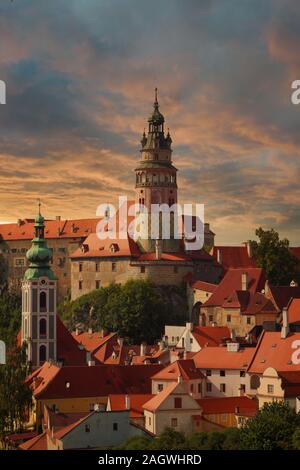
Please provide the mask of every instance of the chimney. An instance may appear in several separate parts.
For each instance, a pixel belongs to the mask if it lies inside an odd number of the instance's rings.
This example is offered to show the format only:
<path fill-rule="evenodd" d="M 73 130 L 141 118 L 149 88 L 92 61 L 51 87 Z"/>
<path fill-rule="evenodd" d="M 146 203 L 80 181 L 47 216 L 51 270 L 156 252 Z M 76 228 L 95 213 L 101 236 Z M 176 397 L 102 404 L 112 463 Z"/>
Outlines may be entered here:
<path fill-rule="evenodd" d="M 88 366 L 90 367 L 95 366 L 95 361 L 91 360 L 88 361 Z"/>
<path fill-rule="evenodd" d="M 243 272 L 241 278 L 242 290 L 245 291 L 246 291 L 248 287 L 248 274 L 246 271 L 244 274 Z"/>
<path fill-rule="evenodd" d="M 250 259 L 251 257 L 252 259 L 253 254 L 251 242 L 249 239 L 246 243 L 245 241 L 245 245 L 247 249 L 247 253 Z"/>
<path fill-rule="evenodd" d="M 80 334 L 79 329 L 80 328 L 76 328 L 75 333 L 76 337 L 77 336 Z"/>
<path fill-rule="evenodd" d="M 162 246 L 161 241 L 160 239 L 156 239 L 155 243 L 155 247 L 156 259 L 159 260 L 161 259 L 162 250 Z"/>
<path fill-rule="evenodd" d="M 23 220 L 19 219 L 17 221 L 18 226 L 20 227 L 22 225 L 22 221 Z"/>
<path fill-rule="evenodd" d="M 93 333 L 93 329 L 91 328 L 88 329 L 88 334 L 92 334 Z"/>
<path fill-rule="evenodd" d="M 56 216 L 55 219 L 57 221 L 61 221 L 61 216 Z"/>
<path fill-rule="evenodd" d="M 125 397 L 125 408 L 126 410 L 130 410 L 130 398 L 128 394 L 126 394 Z"/>
<path fill-rule="evenodd" d="M 210 224 L 208 223 L 204 223 L 204 233 L 208 233 L 210 229 Z"/>
<path fill-rule="evenodd" d="M 177 381 L 179 384 L 183 383 L 183 380 L 182 375 L 178 375 Z"/>
<path fill-rule="evenodd" d="M 121 348 L 122 348 L 124 340 L 122 340 L 124 339 L 119 337 L 117 340 L 118 344 L 120 347 Z"/>
<path fill-rule="evenodd" d="M 140 346 L 140 356 L 145 356 L 146 354 L 146 343 L 144 342 L 142 342 Z"/>
<path fill-rule="evenodd" d="M 193 323 L 189 322 L 186 322 L 186 329 L 191 332 L 193 331 Z"/>
<path fill-rule="evenodd" d="M 232 329 L 231 332 L 231 334 L 230 334 L 232 342 L 236 342 L 236 333 L 234 329 Z"/>
<path fill-rule="evenodd" d="M 284 308 L 282 312 L 282 321 L 281 338 L 283 339 L 287 338 L 287 337 L 289 333 L 289 325 L 288 312 L 287 308 Z"/>
<path fill-rule="evenodd" d="M 222 264 L 222 257 L 221 250 L 219 249 L 217 249 L 217 262 L 220 264 Z"/>

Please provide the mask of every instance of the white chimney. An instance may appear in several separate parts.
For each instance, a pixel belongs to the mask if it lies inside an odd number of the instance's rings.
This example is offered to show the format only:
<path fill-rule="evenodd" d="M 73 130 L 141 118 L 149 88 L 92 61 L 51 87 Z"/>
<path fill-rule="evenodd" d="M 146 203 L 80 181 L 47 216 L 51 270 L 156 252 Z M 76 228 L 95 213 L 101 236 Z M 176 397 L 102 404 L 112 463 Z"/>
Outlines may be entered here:
<path fill-rule="evenodd" d="M 142 342 L 140 346 L 140 356 L 145 356 L 146 354 L 146 343 L 144 342 Z"/>
<path fill-rule="evenodd" d="M 219 249 L 217 249 L 217 262 L 220 264 L 222 264 L 222 257 L 221 250 Z"/>
<path fill-rule="evenodd" d="M 284 339 L 288 336 L 289 332 L 289 325 L 288 312 L 287 308 L 284 308 L 282 312 L 282 325 L 281 334 L 281 338 Z"/>
<path fill-rule="evenodd" d="M 241 278 L 242 290 L 245 291 L 246 291 L 248 287 L 248 274 L 246 271 L 244 274 L 243 272 Z"/>
<path fill-rule="evenodd" d="M 61 216 L 56 216 L 55 219 L 56 221 L 60 221 L 61 220 Z"/>
<path fill-rule="evenodd" d="M 95 361 L 91 360 L 89 361 L 88 362 L 88 366 L 90 367 L 95 366 Z"/>
<path fill-rule="evenodd" d="M 252 258 L 253 254 L 252 250 L 251 241 L 249 240 L 246 242 L 244 242 L 244 246 L 245 245 L 247 249 L 247 253 L 250 258 Z"/>
<path fill-rule="evenodd" d="M 159 260 L 161 259 L 162 250 L 162 246 L 161 241 L 160 239 L 156 239 L 155 243 L 155 247 L 156 259 Z"/>
<path fill-rule="evenodd" d="M 183 381 L 182 375 L 178 375 L 177 382 L 181 384 Z"/>
<path fill-rule="evenodd" d="M 193 329 L 193 323 L 190 322 L 186 322 L 186 329 L 191 332 Z"/>
<path fill-rule="evenodd" d="M 91 328 L 88 329 L 88 334 L 92 334 L 93 333 L 93 329 Z"/>
<path fill-rule="evenodd" d="M 238 352 L 239 350 L 239 343 L 235 342 L 228 342 L 227 345 L 227 351 L 230 352 Z"/>
<path fill-rule="evenodd" d="M 236 342 L 236 332 L 233 328 L 231 331 L 231 334 L 230 334 L 232 342 Z"/>
<path fill-rule="evenodd" d="M 125 397 L 125 408 L 126 410 L 130 410 L 130 399 L 129 395 L 126 394 Z"/>
<path fill-rule="evenodd" d="M 124 339 L 119 337 L 117 340 L 118 344 L 120 347 L 121 348 L 122 348 L 124 340 L 122 340 Z"/>

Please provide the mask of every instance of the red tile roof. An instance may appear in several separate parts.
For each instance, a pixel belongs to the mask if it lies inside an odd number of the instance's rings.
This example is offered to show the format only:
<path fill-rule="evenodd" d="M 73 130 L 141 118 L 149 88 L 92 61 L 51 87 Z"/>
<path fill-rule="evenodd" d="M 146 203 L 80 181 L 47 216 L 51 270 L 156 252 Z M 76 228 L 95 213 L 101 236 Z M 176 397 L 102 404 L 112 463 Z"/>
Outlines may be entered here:
<path fill-rule="evenodd" d="M 281 333 L 277 332 L 263 331 L 257 345 L 251 362 L 248 369 L 249 373 L 261 374 L 269 367 L 275 368 L 278 373 L 282 373 L 300 371 L 300 364 L 294 364 L 292 360 L 292 356 L 296 349 L 292 347 L 295 340 L 300 341 L 300 333 L 291 333 L 284 339 L 281 338 Z"/>
<path fill-rule="evenodd" d="M 112 393 L 151 393 L 151 377 L 164 367 L 158 364 L 154 364 L 134 366 L 112 366 L 108 365 L 90 366 L 65 366 L 59 367 L 53 364 L 45 363 L 40 369 L 35 379 L 29 381 L 33 389 L 34 383 L 38 386 L 32 391 L 35 397 L 44 399 L 49 398 L 67 398 L 107 396 Z"/>
<path fill-rule="evenodd" d="M 261 268 L 230 268 L 227 272 L 215 291 L 211 296 L 205 303 L 204 306 L 222 306 L 227 299 L 232 295 L 234 291 L 238 291 L 242 290 L 242 274 L 246 273 L 248 276 L 248 290 L 253 293 L 256 292 L 260 292 L 264 288 L 265 282 L 265 276 Z"/>
<path fill-rule="evenodd" d="M 47 443 L 47 432 L 44 431 L 44 432 L 33 438 L 27 441 L 19 446 L 19 449 L 24 450 L 31 450 L 29 451 L 38 450 L 48 450 Z"/>
<path fill-rule="evenodd" d="M 221 256 L 221 264 L 224 269 L 235 268 L 243 268 L 256 267 L 256 263 L 254 257 L 249 257 L 248 252 L 246 246 L 214 246 L 212 249 L 211 254 L 217 262 L 218 254 L 218 249 Z"/>
<path fill-rule="evenodd" d="M 293 299 L 295 298 L 291 299 L 288 305 L 288 317 L 289 323 L 293 323 L 300 322 L 300 299 Z"/>
<path fill-rule="evenodd" d="M 72 332 L 72 336 L 78 344 L 82 344 L 86 351 L 93 352 L 103 345 L 108 341 L 110 341 L 115 335 L 116 337 L 116 333 L 111 333 L 104 335 L 102 333 L 98 332 L 93 332 L 91 333 L 87 332 L 83 332 L 76 334 L 76 332 Z"/>
<path fill-rule="evenodd" d="M 170 384 L 166 387 L 159 393 L 157 394 L 143 405 L 143 409 L 145 409 L 148 411 L 154 411 L 159 408 L 159 407 L 172 392 L 179 386 L 178 382 L 175 382 Z"/>
<path fill-rule="evenodd" d="M 231 397 L 209 398 L 204 398 L 196 400 L 202 409 L 204 415 L 216 414 L 231 413 L 242 415 L 244 414 L 249 415 L 255 415 L 258 409 L 258 404 L 256 399 L 249 398 L 244 396 L 240 397 Z"/>
<path fill-rule="evenodd" d="M 143 417 L 143 405 L 148 401 L 155 395 L 151 394 L 128 394 L 130 395 L 122 394 L 112 394 L 108 397 L 110 404 L 110 409 L 113 411 L 126 410 L 126 395 L 129 399 L 130 413 L 130 418 Z"/>
<path fill-rule="evenodd" d="M 95 232 L 98 222 L 102 219 L 98 218 L 93 218 L 89 219 L 54 220 L 45 220 L 45 238 L 49 239 L 52 238 L 86 238 L 91 233 Z M 0 224 L 0 239 L 8 241 L 11 240 L 29 240 L 33 239 L 34 231 L 34 219 L 23 219 L 20 223 Z"/>
<path fill-rule="evenodd" d="M 156 374 L 152 378 L 152 380 L 164 380 L 177 381 L 179 376 L 181 376 L 183 381 L 187 381 L 191 380 L 200 379 L 204 377 L 202 373 L 196 369 L 193 359 L 181 359 L 172 363 Z"/>
<path fill-rule="evenodd" d="M 287 286 L 274 286 L 267 283 L 266 290 L 266 295 L 271 298 L 276 307 L 280 311 L 287 306 L 291 298 L 300 298 L 300 286 L 293 286 L 295 287 Z"/>
<path fill-rule="evenodd" d="M 99 240 L 97 233 L 92 233 L 87 237 L 82 246 L 75 251 L 70 257 L 74 259 L 81 258 L 87 258 L 94 257 L 98 258 L 105 257 L 136 257 L 136 258 L 140 256 L 140 251 L 136 242 L 126 234 L 126 238 L 124 239 L 119 238 L 113 239 L 108 238 L 104 240 Z"/>
<path fill-rule="evenodd" d="M 218 285 L 202 281 L 196 280 L 198 281 L 192 281 L 190 284 L 193 289 L 200 290 L 207 292 L 213 293 L 216 289 L 218 286 Z"/>
<path fill-rule="evenodd" d="M 244 370 L 248 367 L 253 356 L 255 352 L 255 348 L 250 348 L 241 349 L 237 352 L 231 352 L 227 350 L 227 347 L 210 347 L 201 349 L 193 358 L 195 364 L 197 368 L 202 369 L 229 369 Z"/>
<path fill-rule="evenodd" d="M 92 411 L 92 412 L 87 414 L 83 417 L 80 418 L 76 421 L 60 429 L 54 433 L 54 437 L 59 440 L 64 437 L 70 432 L 87 419 L 96 412 Z"/>
<path fill-rule="evenodd" d="M 274 313 L 278 312 L 271 300 L 261 293 L 257 292 L 243 291 L 234 291 L 224 302 L 222 306 L 224 308 L 239 308 L 242 314 L 249 315 L 254 315 L 261 312 L 268 313 Z"/>
<path fill-rule="evenodd" d="M 192 333 L 193 336 L 202 349 L 207 346 L 217 346 L 223 343 L 226 339 L 230 338 L 230 330 L 228 327 L 214 326 L 193 326 Z"/>

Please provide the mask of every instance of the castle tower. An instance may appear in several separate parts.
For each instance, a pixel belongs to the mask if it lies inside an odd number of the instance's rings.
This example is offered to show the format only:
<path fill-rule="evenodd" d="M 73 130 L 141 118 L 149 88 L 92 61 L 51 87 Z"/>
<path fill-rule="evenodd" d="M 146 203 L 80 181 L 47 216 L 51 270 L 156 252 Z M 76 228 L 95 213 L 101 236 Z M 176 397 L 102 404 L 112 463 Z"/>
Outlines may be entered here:
<path fill-rule="evenodd" d="M 171 252 L 178 251 L 179 240 L 174 239 L 174 213 L 170 214 L 169 222 L 170 239 L 163 239 L 162 232 L 163 230 L 162 217 L 160 213 L 158 223 L 159 224 L 158 237 L 154 238 L 151 232 L 151 204 L 164 204 L 170 207 L 177 202 L 177 170 L 172 163 L 172 141 L 169 130 L 165 136 L 164 127 L 164 117 L 159 110 L 159 106 L 157 96 L 157 88 L 155 92 L 154 110 L 148 120 L 148 131 L 146 136 L 145 130 L 141 140 L 141 158 L 136 169 L 135 202 L 141 207 L 145 207 L 147 211 L 148 222 L 144 234 L 140 228 L 140 232 L 144 235 L 137 240 L 142 251 L 148 252 L 155 251 L 159 240 L 162 251 Z"/>
<path fill-rule="evenodd" d="M 56 319 L 57 311 L 56 307 L 57 301 L 57 281 L 49 265 L 52 256 L 52 252 L 47 246 L 44 236 L 44 220 L 39 210 L 39 215 L 35 218 L 34 235 L 31 246 L 26 255 L 29 262 L 29 268 L 26 270 L 22 284 L 22 342 L 27 342 L 27 356 L 29 361 L 31 361 L 33 366 L 38 366 L 50 359 L 56 360 Z"/>

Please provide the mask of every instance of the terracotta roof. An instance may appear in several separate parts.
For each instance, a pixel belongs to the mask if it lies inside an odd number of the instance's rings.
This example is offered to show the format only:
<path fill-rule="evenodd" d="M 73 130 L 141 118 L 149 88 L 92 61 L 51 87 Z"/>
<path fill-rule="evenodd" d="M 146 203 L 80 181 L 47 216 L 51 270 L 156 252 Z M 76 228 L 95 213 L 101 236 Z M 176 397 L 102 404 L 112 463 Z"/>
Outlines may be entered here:
<path fill-rule="evenodd" d="M 155 395 L 151 394 L 128 394 L 130 395 L 122 394 L 111 394 L 108 398 L 110 403 L 110 407 L 112 411 L 126 410 L 126 395 L 129 399 L 130 413 L 130 418 L 140 417 L 143 416 L 143 405 L 148 401 Z"/>
<path fill-rule="evenodd" d="M 151 393 L 151 377 L 164 367 L 159 364 L 154 364 L 134 366 L 113 366 L 108 365 L 82 366 L 65 366 L 59 367 L 53 364 L 45 363 L 40 369 L 35 379 L 31 379 L 30 383 L 35 397 L 44 399 L 49 398 L 69 398 L 86 397 L 107 396 L 112 393 Z M 37 388 L 33 389 L 35 383 Z"/>
<path fill-rule="evenodd" d="M 102 240 L 99 239 L 97 233 L 92 233 L 87 237 L 82 246 L 77 249 L 70 257 L 75 259 L 79 258 L 88 258 L 117 257 L 140 257 L 140 251 L 136 242 L 125 233 L 125 239 L 117 238 L 113 239 L 109 238 Z"/>
<path fill-rule="evenodd" d="M 194 361 L 191 359 L 181 359 L 172 363 L 156 374 L 152 378 L 152 380 L 164 380 L 177 381 L 180 375 L 184 381 L 199 379 L 204 377 L 202 373 L 196 369 Z"/>
<path fill-rule="evenodd" d="M 249 315 L 254 315 L 260 312 L 269 313 L 276 313 L 277 310 L 272 301 L 260 292 L 256 292 L 244 291 L 241 290 L 237 291 L 233 291 L 232 294 L 227 297 L 222 306 L 224 308 L 239 308 L 242 314 Z"/>
<path fill-rule="evenodd" d="M 91 332 L 93 333 L 86 332 L 82 332 L 78 334 L 75 333 L 77 332 L 72 332 L 73 337 L 77 343 L 83 345 L 86 351 L 93 352 L 100 347 L 105 343 L 113 338 L 116 334 L 117 333 L 111 333 L 104 335 L 99 332 Z"/>
<path fill-rule="evenodd" d="M 255 352 L 255 348 L 246 348 L 242 349 L 237 352 L 232 352 L 228 351 L 226 346 L 224 347 L 214 347 L 204 348 L 197 352 L 193 359 L 197 368 L 202 369 L 231 369 L 244 370 L 248 367 L 253 356 Z"/>
<path fill-rule="evenodd" d="M 245 414 L 250 415 L 248 414 L 255 415 L 258 409 L 258 404 L 256 399 L 249 398 L 247 397 L 244 396 L 240 397 L 231 397 L 209 398 L 204 398 L 196 400 L 202 409 L 204 415 L 215 414 L 232 413 L 241 415 Z"/>
<path fill-rule="evenodd" d="M 196 280 L 198 281 L 192 281 L 190 284 L 193 289 L 200 290 L 212 293 L 215 292 L 216 288 L 218 287 L 218 285 L 202 281 Z"/>
<path fill-rule="evenodd" d="M 76 421 L 60 429 L 54 433 L 54 437 L 57 439 L 60 439 L 70 432 L 87 419 L 92 415 L 96 412 L 95 411 L 91 411 L 93 412 L 87 414 L 83 417 L 80 418 Z"/>
<path fill-rule="evenodd" d="M 48 450 L 47 443 L 47 432 L 44 431 L 44 432 L 33 438 L 27 441 L 19 446 L 19 449 L 24 450 L 31 450 L 29 451 L 38 450 Z"/>
<path fill-rule="evenodd" d="M 300 341 L 300 333 L 291 333 L 284 339 L 281 338 L 281 332 L 277 332 L 263 331 L 257 345 L 251 362 L 248 369 L 249 373 L 261 374 L 269 367 L 275 368 L 279 373 L 283 373 L 293 371 L 300 371 L 300 364 L 293 364 L 292 360 L 292 356 L 296 349 L 291 347 L 295 340 Z"/>
<path fill-rule="evenodd" d="M 202 349 L 207 346 L 217 346 L 223 343 L 225 339 L 230 338 L 230 330 L 228 327 L 214 326 L 194 326 L 192 330 L 192 334 L 195 339 Z"/>
<path fill-rule="evenodd" d="M 98 218 L 93 218 L 89 219 L 54 220 L 45 220 L 45 238 L 86 238 L 91 233 L 95 232 L 98 222 L 102 219 Z M 20 223 L 0 224 L 0 239 L 7 241 L 14 240 L 29 240 L 33 239 L 34 233 L 34 219 L 23 219 Z"/>
<path fill-rule="evenodd" d="M 170 384 L 166 387 L 159 393 L 157 394 L 143 405 L 143 409 L 145 409 L 149 411 L 155 411 L 165 400 L 180 384 L 176 382 Z"/>
<path fill-rule="evenodd" d="M 291 299 L 288 305 L 288 315 L 289 323 L 293 323 L 300 322 L 300 299 L 293 299 L 295 298 Z"/>
<path fill-rule="evenodd" d="M 57 428 L 61 428 L 69 425 L 75 422 L 84 417 L 89 413 L 85 412 L 80 412 L 68 413 L 53 411 L 47 407 L 45 405 L 44 412 L 44 418 L 43 418 L 45 427 L 48 427 L 48 417 L 50 423 L 49 430 L 53 427 L 57 429 Z"/>
<path fill-rule="evenodd" d="M 267 283 L 266 295 L 272 299 L 274 304 L 278 309 L 280 311 L 287 306 L 291 298 L 300 298 L 300 286 L 290 287 L 292 286 L 275 286 L 268 284 Z"/>
<path fill-rule="evenodd" d="M 264 288 L 265 284 L 265 276 L 261 268 L 230 268 L 226 273 L 215 291 L 211 296 L 205 303 L 204 306 L 222 306 L 227 299 L 232 295 L 234 291 L 242 291 L 242 274 L 246 273 L 248 276 L 248 290 L 253 293 L 260 291 Z"/>
<path fill-rule="evenodd" d="M 66 365 L 82 365 L 86 364 L 86 350 L 80 350 L 78 343 L 74 338 L 60 319 L 58 315 L 57 316 L 57 359 L 61 361 Z"/>
<path fill-rule="evenodd" d="M 217 262 L 218 254 L 218 249 L 221 255 L 221 264 L 224 269 L 235 268 L 243 268 L 256 267 L 256 263 L 254 257 L 249 257 L 248 252 L 246 246 L 214 246 L 212 249 L 211 254 Z"/>

